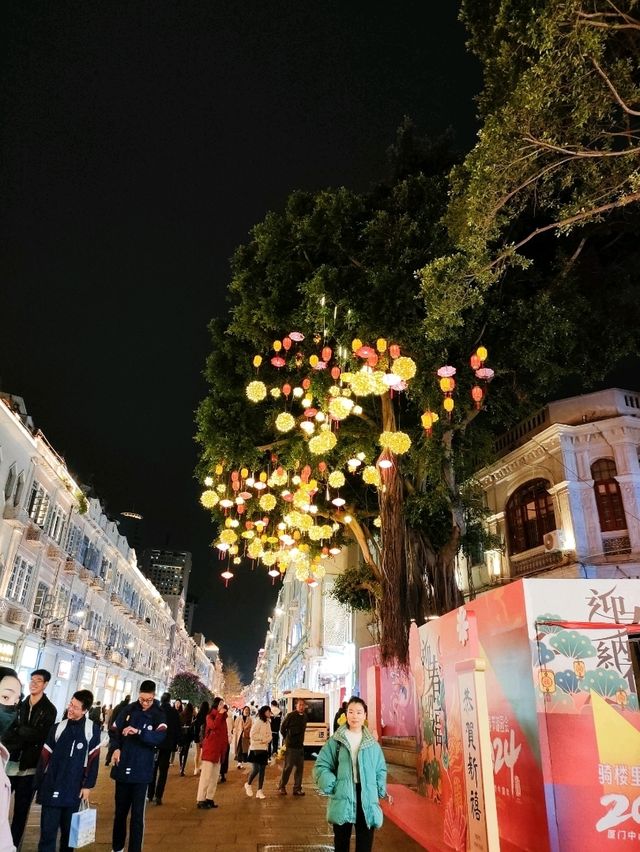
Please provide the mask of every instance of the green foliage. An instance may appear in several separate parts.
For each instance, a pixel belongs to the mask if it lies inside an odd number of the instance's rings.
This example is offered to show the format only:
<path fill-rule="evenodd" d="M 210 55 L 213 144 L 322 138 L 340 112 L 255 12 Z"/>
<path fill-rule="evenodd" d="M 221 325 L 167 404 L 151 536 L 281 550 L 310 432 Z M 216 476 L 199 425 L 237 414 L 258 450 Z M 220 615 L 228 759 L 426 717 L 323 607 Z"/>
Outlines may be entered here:
<path fill-rule="evenodd" d="M 193 672 L 177 672 L 169 686 L 169 691 L 173 699 L 179 699 L 184 702 L 191 702 L 194 706 L 198 706 L 204 701 L 211 703 L 214 697 L 210 691 Z"/>
<path fill-rule="evenodd" d="M 640 23 L 633 16 L 639 6 L 635 0 L 612 4 L 606 0 L 543 0 L 534 4 L 521 0 L 463 0 L 461 16 L 470 33 L 469 45 L 483 64 L 484 88 L 479 100 L 483 124 L 477 145 L 451 174 L 451 198 L 445 220 L 453 246 L 422 271 L 422 286 L 427 309 L 427 331 L 443 339 L 448 327 L 461 327 L 466 313 L 483 305 L 488 289 L 500 281 L 506 268 L 527 269 L 533 258 L 527 251 L 531 240 L 547 233 L 561 235 L 571 257 L 583 238 L 613 225 L 625 229 L 628 217 L 625 209 L 639 201 L 640 144 Z"/>
<path fill-rule="evenodd" d="M 370 567 L 364 563 L 356 567 L 349 567 L 341 574 L 336 577 L 331 592 L 331 596 L 344 606 L 356 611 L 375 611 L 376 601 L 380 596 L 380 585 Z"/>

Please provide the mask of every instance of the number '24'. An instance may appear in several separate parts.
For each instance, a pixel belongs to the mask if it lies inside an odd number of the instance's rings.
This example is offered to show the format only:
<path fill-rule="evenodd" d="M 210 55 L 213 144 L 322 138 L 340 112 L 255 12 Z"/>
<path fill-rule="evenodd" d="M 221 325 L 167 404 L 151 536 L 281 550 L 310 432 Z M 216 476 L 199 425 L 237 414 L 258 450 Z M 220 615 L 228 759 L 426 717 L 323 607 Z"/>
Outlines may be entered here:
<path fill-rule="evenodd" d="M 608 794 L 600 798 L 601 805 L 610 807 L 606 814 L 596 823 L 596 831 L 603 832 L 619 825 L 631 817 L 636 823 L 640 823 L 640 797 L 635 798 L 629 811 L 629 800 L 627 796 L 620 794 Z"/>

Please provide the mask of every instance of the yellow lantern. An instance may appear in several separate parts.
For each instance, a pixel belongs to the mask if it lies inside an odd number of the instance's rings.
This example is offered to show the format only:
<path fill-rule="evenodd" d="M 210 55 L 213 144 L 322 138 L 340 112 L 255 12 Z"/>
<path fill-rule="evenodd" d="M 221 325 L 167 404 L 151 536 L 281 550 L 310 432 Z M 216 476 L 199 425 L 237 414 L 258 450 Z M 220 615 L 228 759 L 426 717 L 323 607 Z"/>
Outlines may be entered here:
<path fill-rule="evenodd" d="M 275 352 L 279 352 L 282 348 L 282 342 L 279 340 L 275 340 L 273 343 L 273 349 Z"/>
<path fill-rule="evenodd" d="M 376 342 L 376 348 L 378 352 L 382 353 L 386 351 L 387 347 L 387 343 L 386 339 L 382 338 L 378 338 Z"/>
<path fill-rule="evenodd" d="M 258 355 L 255 355 L 253 359 L 253 366 L 257 368 L 261 365 L 262 361 L 262 356 Z"/>
<path fill-rule="evenodd" d="M 314 354 L 310 356 L 309 361 L 310 365 L 315 368 L 319 361 L 318 355 Z"/>
<path fill-rule="evenodd" d="M 444 409 L 449 413 L 454 409 L 454 402 L 453 398 L 449 397 L 448 397 L 444 399 L 443 404 Z"/>
<path fill-rule="evenodd" d="M 241 477 L 245 480 L 248 476 L 249 472 L 247 468 L 245 467 L 243 467 L 240 472 Z"/>
<path fill-rule="evenodd" d="M 353 352 L 355 352 L 363 346 L 362 341 L 358 338 L 356 338 L 352 340 L 352 342 L 351 347 Z"/>
<path fill-rule="evenodd" d="M 481 362 L 483 362 L 487 359 L 488 355 L 488 350 L 483 346 L 481 346 L 477 348 L 476 353 L 477 357 L 479 358 Z"/>
<path fill-rule="evenodd" d="M 216 475 L 220 476 L 223 472 L 223 465 L 219 463 L 219 464 L 216 465 L 215 470 Z"/>

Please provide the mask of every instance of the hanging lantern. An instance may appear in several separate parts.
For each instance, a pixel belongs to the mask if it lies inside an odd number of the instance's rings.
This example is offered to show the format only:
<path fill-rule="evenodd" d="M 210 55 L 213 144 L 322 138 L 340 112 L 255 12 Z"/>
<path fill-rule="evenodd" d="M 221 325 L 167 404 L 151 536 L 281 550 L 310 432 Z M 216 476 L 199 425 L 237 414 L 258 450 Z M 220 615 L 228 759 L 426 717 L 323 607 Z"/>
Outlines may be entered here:
<path fill-rule="evenodd" d="M 304 390 L 308 390 L 310 388 L 311 384 L 311 380 L 307 377 L 308 378 L 303 379 L 302 383 L 301 383 Z"/>
<path fill-rule="evenodd" d="M 383 353 L 386 351 L 387 347 L 387 343 L 386 339 L 382 338 L 378 338 L 376 342 L 376 348 L 378 352 Z"/>
<path fill-rule="evenodd" d="M 396 344 L 392 344 L 389 348 L 389 353 L 394 360 L 400 356 L 400 346 Z"/>
<path fill-rule="evenodd" d="M 338 380 L 341 374 L 341 370 L 338 366 L 334 366 L 331 370 L 331 376 L 334 380 Z"/>
<path fill-rule="evenodd" d="M 258 355 L 255 355 L 253 359 L 253 366 L 256 368 L 260 367 L 260 366 L 262 362 L 262 356 Z"/>
<path fill-rule="evenodd" d="M 377 365 L 379 360 L 379 355 L 378 357 L 377 353 L 373 352 L 368 358 L 367 361 L 367 365 L 372 368 L 373 368 Z"/>
<path fill-rule="evenodd" d="M 493 378 L 495 374 L 492 368 L 482 367 L 480 369 L 476 370 L 475 374 L 478 379 L 484 381 L 489 381 Z"/>
<path fill-rule="evenodd" d="M 285 366 L 285 359 L 280 356 L 276 356 L 272 357 L 270 362 L 274 367 L 279 368 Z"/>
<path fill-rule="evenodd" d="M 367 359 L 374 355 L 375 351 L 369 346 L 365 345 L 361 345 L 355 352 L 356 356 L 363 359 Z"/>
<path fill-rule="evenodd" d="M 475 355 L 480 359 L 481 363 L 487 359 L 488 355 L 488 351 L 483 345 L 477 348 Z"/>
<path fill-rule="evenodd" d="M 221 573 L 221 577 L 225 580 L 225 587 L 229 586 L 228 585 L 228 581 L 233 578 L 234 574 L 228 570 L 228 569 Z"/>
<path fill-rule="evenodd" d="M 455 388 L 456 384 L 455 380 L 451 377 L 444 377 L 440 379 L 439 385 L 443 393 L 451 393 Z"/>
<path fill-rule="evenodd" d="M 303 353 L 299 351 L 298 351 L 295 356 L 295 363 L 298 368 L 302 366 L 304 359 Z"/>
<path fill-rule="evenodd" d="M 315 354 L 314 354 L 310 356 L 309 361 L 310 365 L 315 368 L 319 362 L 319 357 Z"/>
<path fill-rule="evenodd" d="M 355 338 L 352 340 L 351 347 L 353 352 L 356 353 L 359 348 L 363 345 L 361 340 L 359 338 Z"/>
<path fill-rule="evenodd" d="M 427 410 L 421 417 L 421 422 L 428 436 L 432 435 L 432 428 L 434 424 L 439 420 L 439 416 L 434 412 Z"/>
<path fill-rule="evenodd" d="M 326 362 L 330 360 L 332 355 L 332 349 L 327 346 L 322 349 L 321 354 L 322 360 Z"/>
<path fill-rule="evenodd" d="M 272 347 L 273 349 L 276 353 L 281 351 L 282 347 L 282 342 L 279 340 L 275 340 Z"/>
<path fill-rule="evenodd" d="M 291 386 L 289 383 L 285 383 L 282 387 L 282 392 L 287 398 L 290 394 L 292 389 L 291 390 Z"/>
<path fill-rule="evenodd" d="M 291 331 L 288 336 L 291 340 L 296 342 L 300 342 L 304 340 L 304 334 L 300 332 L 296 331 Z"/>
<path fill-rule="evenodd" d="M 454 408 L 455 403 L 452 397 L 446 397 L 443 401 L 443 406 L 445 410 L 450 414 Z"/>
<path fill-rule="evenodd" d="M 445 365 L 440 367 L 437 371 L 437 375 L 440 377 L 451 377 L 455 376 L 457 371 L 456 368 L 450 365 Z"/>
<path fill-rule="evenodd" d="M 475 371 L 481 367 L 482 363 L 479 357 L 474 353 L 470 358 L 470 364 L 471 368 Z"/>
<path fill-rule="evenodd" d="M 484 393 L 483 389 L 480 386 L 476 385 L 471 389 L 471 395 L 477 409 L 480 409 Z"/>
<path fill-rule="evenodd" d="M 290 337 L 287 336 L 283 338 L 282 342 L 283 348 L 287 351 L 291 348 L 292 344 L 292 341 Z"/>

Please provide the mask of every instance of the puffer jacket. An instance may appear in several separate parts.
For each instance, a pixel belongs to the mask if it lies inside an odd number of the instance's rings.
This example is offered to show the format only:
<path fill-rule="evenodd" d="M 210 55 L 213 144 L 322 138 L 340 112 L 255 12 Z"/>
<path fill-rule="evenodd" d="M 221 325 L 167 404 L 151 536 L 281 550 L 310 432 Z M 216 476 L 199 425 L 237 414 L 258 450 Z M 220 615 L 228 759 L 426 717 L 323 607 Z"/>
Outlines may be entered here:
<path fill-rule="evenodd" d="M 250 735 L 250 751 L 266 751 L 269 745 L 272 741 L 272 735 L 271 726 L 269 721 L 263 721 L 258 717 L 252 724 Z"/>
<path fill-rule="evenodd" d="M 325 744 L 318 755 L 313 772 L 315 782 L 321 791 L 330 797 L 327 808 L 327 816 L 328 822 L 339 825 L 356 822 L 356 793 L 351 752 L 348 740 L 345 733 L 347 727 L 341 727 Z M 386 797 L 386 781 L 387 769 L 382 750 L 366 726 L 362 729 L 362 739 L 357 758 L 361 789 L 361 802 L 366 823 L 369 828 L 378 828 L 382 825 L 383 815 L 378 799 Z"/>
<path fill-rule="evenodd" d="M 225 755 L 228 744 L 227 711 L 220 712 L 216 709 L 212 709 L 206 719 L 206 723 L 204 737 L 202 741 L 202 747 L 201 756 L 204 761 L 215 763 L 221 762 Z"/>
<path fill-rule="evenodd" d="M 111 776 L 114 780 L 127 783 L 149 783 L 153 775 L 155 749 L 161 745 L 166 736 L 167 726 L 164 713 L 156 699 L 151 706 L 145 709 L 136 701 L 125 707 L 111 726 L 109 732 L 111 746 L 121 751 L 119 763 L 111 768 Z M 123 736 L 121 731 L 130 726 L 138 730 L 137 734 Z"/>

